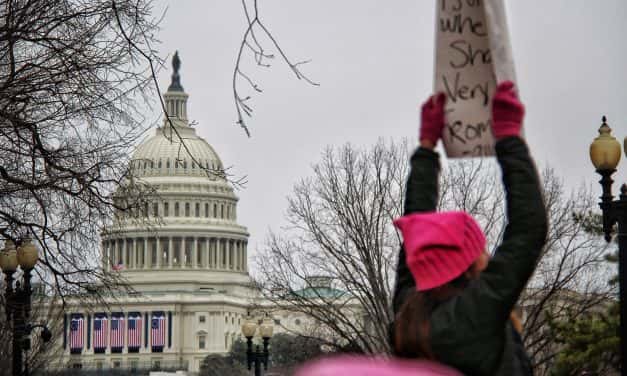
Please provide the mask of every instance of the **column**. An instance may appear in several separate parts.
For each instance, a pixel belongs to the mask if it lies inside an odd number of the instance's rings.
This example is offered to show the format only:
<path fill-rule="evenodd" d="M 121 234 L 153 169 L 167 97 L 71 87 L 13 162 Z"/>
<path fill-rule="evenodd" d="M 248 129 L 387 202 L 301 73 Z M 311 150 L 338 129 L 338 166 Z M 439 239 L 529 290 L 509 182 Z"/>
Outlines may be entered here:
<path fill-rule="evenodd" d="M 233 269 L 237 271 L 241 270 L 240 269 L 239 264 L 240 264 L 241 256 L 239 252 L 239 241 L 237 240 L 233 240 L 233 250 L 234 256 Z"/>
<path fill-rule="evenodd" d="M 137 268 L 138 263 L 137 244 L 136 237 L 132 238 L 132 247 L 131 245 L 132 252 L 131 257 L 132 255 L 130 262 L 133 268 Z"/>
<path fill-rule="evenodd" d="M 219 250 L 220 250 L 220 241 L 218 237 L 214 238 L 214 262 L 215 260 L 214 268 L 216 269 L 220 269 L 221 267 L 220 261 L 221 257 Z"/>
<path fill-rule="evenodd" d="M 239 254 L 240 255 L 238 267 L 240 271 L 243 271 L 243 260 L 245 256 L 244 255 L 242 244 L 242 242 L 240 239 L 237 243 L 237 246 Z"/>
<path fill-rule="evenodd" d="M 186 246 L 186 238 L 187 237 L 183 236 L 181 238 L 179 260 L 179 265 L 182 267 L 186 267 L 188 260 L 187 261 Z"/>
<path fill-rule="evenodd" d="M 103 270 L 108 271 L 109 271 L 109 261 L 108 261 L 110 257 L 109 243 L 110 242 L 106 240 L 102 242 L 103 249 L 102 258 L 102 266 Z"/>
<path fill-rule="evenodd" d="M 233 240 L 232 246 L 233 248 L 234 257 L 233 266 L 233 270 L 239 271 L 239 261 L 240 259 L 239 254 L 239 250 L 237 244 L 238 243 L 237 240 Z"/>
<path fill-rule="evenodd" d="M 118 240 L 114 238 L 110 240 L 111 244 L 109 247 L 110 247 L 111 258 L 109 261 L 109 267 L 113 266 L 117 262 L 118 244 Z"/>
<path fill-rule="evenodd" d="M 244 241 L 240 241 L 240 249 L 242 256 L 241 265 L 241 269 L 242 271 L 246 271 L 246 264 L 247 256 L 246 252 L 245 245 Z"/>
<path fill-rule="evenodd" d="M 144 261 L 143 268 L 146 269 L 150 266 L 152 261 L 151 260 L 149 256 L 150 254 L 148 248 L 148 238 L 146 237 L 144 237 L 144 248 L 143 252 L 144 256 Z"/>
<path fill-rule="evenodd" d="M 119 239 L 115 237 L 112 241 L 113 251 L 112 266 L 117 264 L 118 262 L 121 258 L 121 247 L 119 243 Z"/>
<path fill-rule="evenodd" d="M 126 239 L 120 239 L 120 259 L 124 265 L 125 269 L 127 267 L 126 262 Z"/>
<path fill-rule="evenodd" d="M 226 269 L 230 269 L 231 259 L 231 242 L 229 239 L 225 239 L 225 245 L 226 261 L 225 263 Z"/>
<path fill-rule="evenodd" d="M 103 242 L 102 240 L 102 266 L 103 270 L 108 271 L 108 264 L 109 254 L 108 245 L 108 241 L 104 240 Z"/>
<path fill-rule="evenodd" d="M 210 256 L 209 260 L 210 268 L 215 269 L 217 264 L 216 257 L 216 250 L 215 238 L 209 238 L 209 256 Z"/>
<path fill-rule="evenodd" d="M 216 238 L 216 257 L 217 269 L 222 269 L 223 265 L 222 256 L 222 242 L 220 238 Z"/>
<path fill-rule="evenodd" d="M 125 268 L 129 270 L 132 266 L 133 262 L 133 249 L 131 243 L 131 239 L 129 238 L 125 238 L 124 243 L 126 252 L 125 263 Z"/>
<path fill-rule="evenodd" d="M 237 270 L 237 259 L 238 261 L 237 253 L 235 245 L 235 240 L 231 240 L 230 243 L 232 261 L 232 270 Z"/>
<path fill-rule="evenodd" d="M 216 320 L 217 320 L 215 312 L 210 312 L 209 315 L 211 321 L 209 333 L 210 337 L 211 348 L 212 352 L 217 350 L 217 336 L 218 338 L 217 324 Z"/>
<path fill-rule="evenodd" d="M 243 243 L 244 258 L 244 262 L 243 267 L 244 265 L 244 271 L 247 271 L 247 243 L 245 240 Z"/>
<path fill-rule="evenodd" d="M 155 237 L 156 251 L 156 257 L 155 264 L 156 262 L 156 267 L 159 268 L 161 267 L 161 248 L 159 235 Z"/>
<path fill-rule="evenodd" d="M 192 256 L 192 267 L 194 268 L 198 268 L 199 264 L 198 266 L 198 239 L 197 237 L 193 237 Z"/>
<path fill-rule="evenodd" d="M 173 239 L 170 235 L 170 237 L 168 237 L 168 267 L 171 268 L 173 267 L 173 244 Z"/>
<path fill-rule="evenodd" d="M 237 242 L 237 249 L 239 249 L 239 253 L 240 257 L 239 262 L 239 270 L 244 271 L 244 258 L 246 258 L 246 256 L 244 253 L 244 244 L 241 240 Z"/>

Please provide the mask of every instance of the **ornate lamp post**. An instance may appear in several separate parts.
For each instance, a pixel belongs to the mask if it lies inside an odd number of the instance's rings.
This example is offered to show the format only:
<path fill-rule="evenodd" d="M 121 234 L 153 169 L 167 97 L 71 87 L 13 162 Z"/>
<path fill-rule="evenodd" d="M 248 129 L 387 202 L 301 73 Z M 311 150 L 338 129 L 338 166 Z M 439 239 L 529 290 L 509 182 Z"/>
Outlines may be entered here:
<path fill-rule="evenodd" d="M 36 327 L 42 328 L 42 338 L 46 343 L 52 338 L 51 332 L 45 325 L 37 324 L 33 325 L 27 322 L 30 316 L 32 291 L 31 286 L 31 273 L 38 260 L 38 248 L 31 243 L 30 239 L 24 239 L 17 250 L 12 240 L 6 240 L 4 249 L 0 253 L 0 267 L 5 275 L 6 287 L 5 296 L 7 321 L 12 324 L 12 374 L 18 376 L 28 374 L 28 366 L 23 364 L 23 351 L 30 350 L 30 341 L 27 335 Z M 23 272 L 21 281 L 13 277 L 19 265 Z"/>
<path fill-rule="evenodd" d="M 251 370 L 253 362 L 255 367 L 254 376 L 261 376 L 261 364 L 263 364 L 265 370 L 267 371 L 269 356 L 268 345 L 273 333 L 273 327 L 272 320 L 267 315 L 263 320 L 260 326 L 257 324 L 256 320 L 249 315 L 241 327 L 242 334 L 247 338 L 247 360 L 248 370 Z M 263 350 L 261 350 L 258 344 L 253 351 L 253 344 L 252 340 L 256 332 L 259 328 L 259 334 L 262 338 L 263 342 Z"/>
<path fill-rule="evenodd" d="M 615 172 L 621 156 L 621 148 L 619 143 L 611 134 L 611 128 L 607 125 L 605 116 L 603 116 L 601 126 L 599 130 L 599 135 L 590 146 L 590 158 L 597 171 L 602 177 L 600 181 L 603 192 L 600 205 L 603 215 L 603 229 L 606 241 L 611 241 L 611 231 L 614 225 L 618 222 L 619 260 L 619 287 L 620 309 L 620 329 L 621 369 L 622 375 L 627 375 L 627 352 L 625 348 L 627 344 L 627 219 L 627 184 L 622 185 L 620 199 L 615 201 L 612 192 L 612 182 L 611 175 Z M 627 136 L 624 142 L 625 152 L 627 156 Z"/>

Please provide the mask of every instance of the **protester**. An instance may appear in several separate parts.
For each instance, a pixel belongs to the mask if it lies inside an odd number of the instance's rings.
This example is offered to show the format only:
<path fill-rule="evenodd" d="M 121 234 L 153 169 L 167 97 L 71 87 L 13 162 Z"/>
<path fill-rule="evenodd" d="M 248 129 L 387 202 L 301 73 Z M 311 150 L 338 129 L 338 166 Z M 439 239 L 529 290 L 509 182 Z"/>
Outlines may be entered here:
<path fill-rule="evenodd" d="M 438 199 L 439 156 L 433 149 L 442 135 L 444 128 L 444 109 L 446 98 L 443 93 L 431 98 L 422 106 L 420 137 L 420 146 L 411 158 L 411 171 L 408 179 L 404 215 L 394 222 L 403 235 L 404 245 L 400 250 L 393 304 L 395 316 L 392 345 L 396 355 L 406 358 L 428 359 L 454 367 L 466 375 L 532 375 L 531 365 L 521 340 L 519 320 L 511 318 L 511 313 L 522 291 L 533 272 L 545 241 L 547 229 L 547 217 L 542 196 L 539 178 L 525 142 L 519 137 L 525 110 L 511 82 L 504 82 L 497 87 L 492 103 L 492 132 L 496 139 L 496 156 L 501 167 L 507 202 L 507 224 L 502 241 L 491 259 L 487 252 L 486 239 L 478 223 L 465 212 L 435 212 Z"/>

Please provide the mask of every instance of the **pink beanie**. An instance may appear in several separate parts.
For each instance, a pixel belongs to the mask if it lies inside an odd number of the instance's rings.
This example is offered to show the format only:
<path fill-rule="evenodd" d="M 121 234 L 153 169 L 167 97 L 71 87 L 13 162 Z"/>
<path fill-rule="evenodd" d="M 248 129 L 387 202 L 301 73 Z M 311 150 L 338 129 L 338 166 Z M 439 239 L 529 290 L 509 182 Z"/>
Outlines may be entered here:
<path fill-rule="evenodd" d="M 437 212 L 411 214 L 399 218 L 394 221 L 394 225 L 401 231 L 404 241 L 406 256 L 406 261 L 416 283 L 418 291 L 428 290 L 445 284 L 453 280 L 466 271 L 485 249 L 486 245 L 486 238 L 477 222 L 467 212 L 455 211 L 453 212 Z"/>

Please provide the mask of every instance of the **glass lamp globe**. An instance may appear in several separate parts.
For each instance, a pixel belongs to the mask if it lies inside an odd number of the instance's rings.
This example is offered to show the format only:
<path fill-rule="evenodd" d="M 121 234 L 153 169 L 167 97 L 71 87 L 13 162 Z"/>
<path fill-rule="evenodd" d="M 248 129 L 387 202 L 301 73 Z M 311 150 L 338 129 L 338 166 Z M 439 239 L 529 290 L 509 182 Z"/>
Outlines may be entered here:
<path fill-rule="evenodd" d="M 611 134 L 611 128 L 607 125 L 605 115 L 602 119 L 603 123 L 599 129 L 599 136 L 590 144 L 590 158 L 596 169 L 601 171 L 606 170 L 615 170 L 620 160 L 621 154 L 621 150 L 620 143 Z"/>
<path fill-rule="evenodd" d="M 262 338 L 268 338 L 272 337 L 273 333 L 273 320 L 269 317 L 265 317 L 260 327 L 260 334 Z"/>
<path fill-rule="evenodd" d="M 30 239 L 26 239 L 19 248 L 17 252 L 17 260 L 19 264 L 23 269 L 28 270 L 33 269 L 36 264 L 38 260 L 38 250 L 36 246 L 32 243 Z"/>
<path fill-rule="evenodd" d="M 16 271 L 18 266 L 17 254 L 14 243 L 10 240 L 6 240 L 4 249 L 0 253 L 0 268 L 5 272 L 12 273 Z"/>
<path fill-rule="evenodd" d="M 241 327 L 241 331 L 244 336 L 245 337 L 249 338 L 254 336 L 257 329 L 257 325 L 255 321 L 250 317 L 247 317 Z"/>

